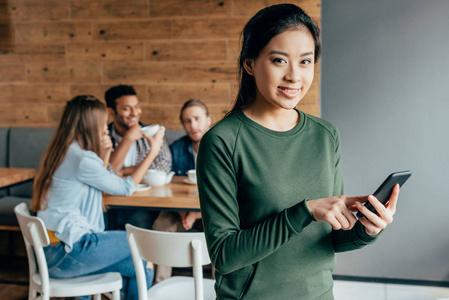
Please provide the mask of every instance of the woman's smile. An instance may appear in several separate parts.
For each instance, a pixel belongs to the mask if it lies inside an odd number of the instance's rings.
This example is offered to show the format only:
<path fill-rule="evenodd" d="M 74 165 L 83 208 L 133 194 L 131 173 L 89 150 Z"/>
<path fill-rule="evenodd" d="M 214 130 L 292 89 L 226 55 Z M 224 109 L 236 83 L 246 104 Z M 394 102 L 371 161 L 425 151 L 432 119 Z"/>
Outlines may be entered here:
<path fill-rule="evenodd" d="M 302 89 L 298 88 L 290 88 L 286 87 L 278 86 L 278 90 L 284 95 L 289 98 L 293 98 L 297 97 L 300 93 Z"/>

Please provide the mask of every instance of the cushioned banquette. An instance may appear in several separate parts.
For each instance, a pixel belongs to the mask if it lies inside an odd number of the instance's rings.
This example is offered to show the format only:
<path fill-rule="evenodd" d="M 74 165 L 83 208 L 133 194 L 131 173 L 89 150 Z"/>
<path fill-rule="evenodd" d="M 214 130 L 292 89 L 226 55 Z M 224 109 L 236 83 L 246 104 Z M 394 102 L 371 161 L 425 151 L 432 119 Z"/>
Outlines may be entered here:
<path fill-rule="evenodd" d="M 33 168 L 38 169 L 42 157 L 55 131 L 55 128 L 35 128 L 13 127 L 10 128 L 0 127 L 0 167 L 23 168 Z M 13 210 L 16 205 L 22 202 L 29 204 L 32 196 L 32 182 L 27 182 L 0 189 L 0 229 L 7 230 L 18 230 L 18 224 Z M 167 130 L 165 137 L 169 144 L 186 133 L 182 130 Z"/>

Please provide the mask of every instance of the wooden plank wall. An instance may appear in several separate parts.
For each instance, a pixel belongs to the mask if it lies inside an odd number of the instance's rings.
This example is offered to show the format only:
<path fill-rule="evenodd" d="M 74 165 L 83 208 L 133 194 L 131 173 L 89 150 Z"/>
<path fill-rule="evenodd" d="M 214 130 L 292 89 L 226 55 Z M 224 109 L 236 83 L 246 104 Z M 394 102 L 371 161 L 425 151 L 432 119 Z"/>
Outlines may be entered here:
<path fill-rule="evenodd" d="M 0 126 L 56 126 L 65 102 L 77 94 L 92 94 L 103 100 L 105 89 L 117 84 L 131 84 L 135 86 L 143 108 L 142 122 L 163 124 L 169 129 L 182 129 L 178 118 L 179 110 L 183 103 L 190 98 L 199 98 L 208 104 L 216 122 L 230 109 L 237 92 L 236 68 L 239 49 L 239 35 L 245 24 L 253 14 L 263 7 L 286 1 L 263 0 L 39 0 L 0 0 Z M 314 85 L 298 107 L 314 115 L 319 115 L 319 76 L 317 67 Z M 316 21 L 320 22 L 321 4 L 320 0 L 293 1 L 308 12 Z"/>

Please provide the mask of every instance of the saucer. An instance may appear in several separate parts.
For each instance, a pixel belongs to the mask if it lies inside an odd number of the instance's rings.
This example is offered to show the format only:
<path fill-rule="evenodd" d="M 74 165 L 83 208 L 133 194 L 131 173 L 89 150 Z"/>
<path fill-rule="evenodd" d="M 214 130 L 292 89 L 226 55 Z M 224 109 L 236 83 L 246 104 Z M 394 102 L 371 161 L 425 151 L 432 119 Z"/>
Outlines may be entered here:
<path fill-rule="evenodd" d="M 190 181 L 187 177 L 185 180 L 184 178 L 184 182 L 188 184 L 194 185 L 198 185 L 196 184 L 198 183 Z"/>
<path fill-rule="evenodd" d="M 151 189 L 151 186 L 146 184 L 138 184 L 135 189 L 136 192 L 140 192 L 145 191 Z"/>

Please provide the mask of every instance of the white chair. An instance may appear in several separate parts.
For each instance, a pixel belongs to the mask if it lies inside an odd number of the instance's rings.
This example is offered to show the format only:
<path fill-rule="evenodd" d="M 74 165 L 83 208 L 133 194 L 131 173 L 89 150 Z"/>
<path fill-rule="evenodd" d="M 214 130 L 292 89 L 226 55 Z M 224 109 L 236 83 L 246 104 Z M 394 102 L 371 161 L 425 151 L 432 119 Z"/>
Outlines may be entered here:
<path fill-rule="evenodd" d="M 120 290 L 122 287 L 122 278 L 119 272 L 113 272 L 95 275 L 84 276 L 66 279 L 57 279 L 49 278 L 47 263 L 43 249 L 50 244 L 49 238 L 44 223 L 37 217 L 30 216 L 26 203 L 20 203 L 14 208 L 24 240 L 26 248 L 29 266 L 30 281 L 29 292 L 29 299 L 38 299 L 47 300 L 51 297 L 73 297 L 89 295 L 95 295 L 95 300 L 101 300 L 101 293 L 107 293 L 112 292 L 113 300 L 120 300 Z M 37 296 L 40 292 L 40 298 Z"/>
<path fill-rule="evenodd" d="M 203 279 L 203 265 L 209 265 L 210 261 L 207 250 L 204 233 L 200 232 L 191 233 L 187 232 L 166 232 L 142 229 L 126 223 L 126 230 L 128 234 L 128 239 L 134 264 L 136 271 L 138 286 L 139 300 L 145 300 L 149 299 L 154 300 L 204 300 L 214 300 L 216 297 L 214 288 L 215 280 L 211 279 Z M 164 280 L 156 284 L 148 290 L 145 279 L 142 259 L 159 265 L 163 265 L 175 267 L 193 267 L 193 277 L 181 276 L 175 276 Z"/>

